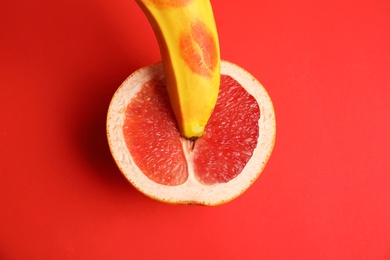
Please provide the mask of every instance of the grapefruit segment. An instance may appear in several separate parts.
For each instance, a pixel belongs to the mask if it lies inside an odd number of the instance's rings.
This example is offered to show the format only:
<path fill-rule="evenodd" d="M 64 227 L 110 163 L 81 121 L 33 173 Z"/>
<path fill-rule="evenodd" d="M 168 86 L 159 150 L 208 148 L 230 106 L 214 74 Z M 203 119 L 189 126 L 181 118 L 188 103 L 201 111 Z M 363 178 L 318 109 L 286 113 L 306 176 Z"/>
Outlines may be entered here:
<path fill-rule="evenodd" d="M 107 122 L 108 141 L 113 157 L 121 171 L 134 186 L 146 195 L 157 200 L 170 203 L 189 203 L 209 205 L 217 205 L 231 200 L 243 193 L 258 177 L 263 170 L 273 149 L 275 137 L 275 118 L 272 103 L 266 91 L 259 82 L 243 69 L 231 63 L 223 61 L 221 65 L 222 81 L 220 95 L 214 113 L 206 127 L 205 134 L 196 141 L 193 147 L 188 140 L 181 137 L 165 91 L 162 64 L 157 64 L 145 67 L 133 73 L 121 86 L 114 95 L 109 108 Z M 145 105 L 147 100 L 152 103 Z"/>
<path fill-rule="evenodd" d="M 134 97 L 126 110 L 126 117 L 123 129 L 123 133 L 128 149 L 133 157 L 134 161 L 143 173 L 152 180 L 158 183 L 166 185 L 178 185 L 184 183 L 188 177 L 187 164 L 181 147 L 180 134 L 177 124 L 174 120 L 174 115 L 170 105 L 166 88 L 165 83 L 162 79 L 153 79 L 143 84 L 141 89 Z"/>
<path fill-rule="evenodd" d="M 227 182 L 236 177 L 243 169 L 249 160 L 257 144 L 257 140 L 259 133 L 258 121 L 260 117 L 260 112 L 259 107 L 255 99 L 235 80 L 231 77 L 226 75 L 221 75 L 221 82 L 218 100 L 204 132 L 203 136 L 198 139 L 194 151 L 194 170 L 198 178 L 202 183 L 209 184 L 213 184 L 223 182 Z"/>

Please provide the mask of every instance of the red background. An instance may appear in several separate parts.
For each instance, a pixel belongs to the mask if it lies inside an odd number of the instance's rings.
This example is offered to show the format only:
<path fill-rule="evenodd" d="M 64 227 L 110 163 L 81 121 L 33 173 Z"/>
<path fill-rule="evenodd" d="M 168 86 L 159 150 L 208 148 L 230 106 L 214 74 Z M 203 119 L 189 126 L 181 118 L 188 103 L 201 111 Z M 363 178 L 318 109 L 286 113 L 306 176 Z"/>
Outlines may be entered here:
<path fill-rule="evenodd" d="M 127 76 L 136 69 L 159 60 L 158 47 L 150 26 L 133 0 L 96 1 L 84 0 L 31 0 L 23 1 L 3 0 L 0 9 L 0 227 L 0 259 L 359 259 L 390 259 L 390 38 L 390 2 L 386 0 L 336 0 L 332 1 L 242 0 L 212 1 L 219 32 L 222 58 L 234 62 L 247 69 L 263 83 L 273 100 L 276 112 L 277 126 L 276 146 L 267 167 L 259 179 L 245 194 L 228 204 L 215 207 L 165 205 L 147 198 L 134 189 L 122 176 L 111 158 L 105 135 L 105 118 L 109 102 L 116 89 Z"/>

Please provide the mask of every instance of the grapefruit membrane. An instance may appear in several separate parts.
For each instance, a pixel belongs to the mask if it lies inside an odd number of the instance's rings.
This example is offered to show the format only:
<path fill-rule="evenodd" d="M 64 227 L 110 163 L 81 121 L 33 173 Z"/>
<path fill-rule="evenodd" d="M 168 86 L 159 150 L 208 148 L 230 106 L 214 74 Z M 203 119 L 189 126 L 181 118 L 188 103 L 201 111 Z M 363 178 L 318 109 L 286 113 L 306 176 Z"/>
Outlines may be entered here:
<path fill-rule="evenodd" d="M 237 197 L 250 187 L 263 170 L 273 149 L 276 134 L 274 109 L 270 98 L 263 86 L 248 72 L 235 64 L 221 60 L 221 83 L 217 103 L 202 136 L 194 141 L 181 136 L 167 93 L 162 63 L 158 63 L 139 69 L 129 76 L 118 89 L 114 95 L 109 107 L 107 119 L 107 133 L 110 150 L 116 163 L 123 174 L 137 189 L 151 198 L 168 203 L 215 205 L 227 202 Z"/>

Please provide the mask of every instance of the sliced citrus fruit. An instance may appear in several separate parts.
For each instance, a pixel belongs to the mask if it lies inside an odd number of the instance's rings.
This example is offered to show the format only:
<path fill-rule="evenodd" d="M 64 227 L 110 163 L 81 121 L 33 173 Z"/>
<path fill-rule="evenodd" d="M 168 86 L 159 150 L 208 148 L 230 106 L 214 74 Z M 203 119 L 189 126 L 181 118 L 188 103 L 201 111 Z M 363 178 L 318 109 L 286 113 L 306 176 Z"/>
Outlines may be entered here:
<path fill-rule="evenodd" d="M 273 149 L 275 138 L 275 116 L 271 99 L 261 84 L 245 70 L 229 62 L 221 61 L 221 82 L 218 101 L 202 136 L 194 141 L 181 136 L 168 98 L 162 64 L 158 63 L 139 69 L 127 78 L 114 95 L 109 108 L 107 122 L 107 134 L 110 148 L 114 159 L 124 176 L 139 190 L 148 196 L 160 201 L 171 203 L 217 205 L 230 201 L 244 192 L 258 177 L 263 170 Z"/>

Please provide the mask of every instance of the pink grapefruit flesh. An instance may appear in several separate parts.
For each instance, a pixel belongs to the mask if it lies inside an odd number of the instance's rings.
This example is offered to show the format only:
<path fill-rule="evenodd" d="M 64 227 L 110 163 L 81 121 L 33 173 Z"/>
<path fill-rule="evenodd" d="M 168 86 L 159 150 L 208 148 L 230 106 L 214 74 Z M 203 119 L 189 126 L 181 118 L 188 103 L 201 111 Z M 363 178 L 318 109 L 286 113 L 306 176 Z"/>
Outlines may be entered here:
<path fill-rule="evenodd" d="M 221 75 L 221 84 L 217 103 L 205 129 L 204 135 L 196 141 L 194 151 L 194 171 L 200 181 L 206 184 L 211 184 L 227 182 L 236 177 L 243 169 L 251 157 L 256 146 L 259 133 L 258 121 L 260 118 L 260 109 L 255 99 L 235 80 L 231 77 L 226 75 Z"/>
<path fill-rule="evenodd" d="M 217 104 L 202 136 L 195 141 L 191 141 L 180 136 L 174 114 L 170 105 L 161 63 L 145 67 L 133 73 L 116 92 L 110 104 L 107 121 L 107 135 L 113 157 L 121 171 L 134 186 L 149 197 L 169 203 L 187 203 L 210 205 L 216 205 L 229 201 L 243 193 L 258 177 L 263 170 L 273 149 L 275 137 L 275 117 L 272 103 L 266 91 L 256 79 L 243 69 L 229 62 L 221 61 L 221 85 Z"/>
<path fill-rule="evenodd" d="M 183 149 L 183 143 L 188 145 L 188 141 L 181 138 L 169 100 L 164 80 L 153 79 L 145 83 L 126 109 L 126 119 L 123 130 L 127 146 L 135 162 L 144 174 L 157 183 L 168 185 L 180 185 L 188 179 L 188 165 L 187 160 L 193 160 L 194 172 L 198 180 L 205 184 L 212 184 L 229 181 L 239 174 L 249 160 L 256 146 L 259 129 L 257 123 L 260 117 L 260 111 L 256 101 L 239 83 L 229 76 L 222 74 L 219 96 L 216 106 L 203 135 L 198 139 L 187 149 Z M 184 152 L 189 154 L 186 159 Z"/>
<path fill-rule="evenodd" d="M 184 183 L 188 177 L 187 164 L 182 148 L 178 127 L 174 119 L 174 115 L 170 105 L 166 87 L 162 80 L 153 79 L 145 83 L 129 105 L 126 110 L 126 119 L 123 130 L 127 146 L 134 160 L 143 173 L 152 180 L 158 183 L 168 185 L 178 185 Z"/>

